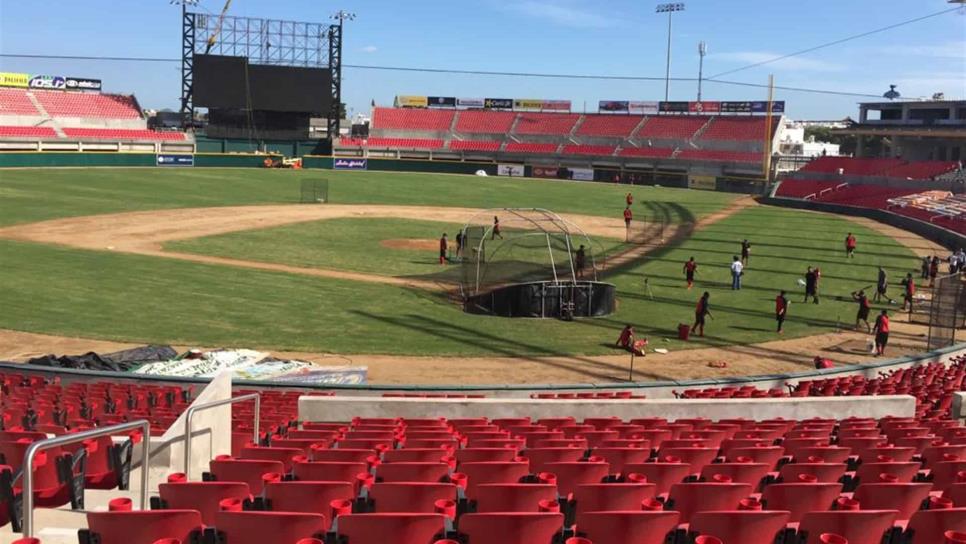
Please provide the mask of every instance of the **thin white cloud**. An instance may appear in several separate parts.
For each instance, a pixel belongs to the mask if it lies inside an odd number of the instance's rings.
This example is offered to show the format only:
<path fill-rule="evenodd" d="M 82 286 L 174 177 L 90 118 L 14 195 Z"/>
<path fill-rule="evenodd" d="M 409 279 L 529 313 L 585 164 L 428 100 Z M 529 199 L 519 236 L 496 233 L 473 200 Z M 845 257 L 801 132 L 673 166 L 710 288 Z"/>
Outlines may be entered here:
<path fill-rule="evenodd" d="M 843 71 L 847 68 L 840 64 L 801 57 L 790 57 L 763 65 L 762 68 L 768 68 L 784 70 L 824 72 L 836 72 Z M 711 53 L 709 60 L 720 61 L 726 61 L 744 64 L 751 64 L 764 62 L 782 55 L 778 53 L 761 51 L 739 51 L 737 52 Z"/>
<path fill-rule="evenodd" d="M 378 51 L 378 47 L 373 45 L 368 45 L 366 46 L 361 48 L 361 52 L 366 53 L 374 53 Z"/>
<path fill-rule="evenodd" d="M 524 15 L 546 21 L 557 25 L 578 28 L 602 28 L 614 26 L 618 23 L 616 19 L 605 17 L 590 9 L 580 7 L 571 2 L 566 2 L 546 0 L 526 0 L 521 2 L 504 4 L 505 8 Z"/>
<path fill-rule="evenodd" d="M 874 48 L 874 52 L 885 55 L 896 56 L 900 55 L 905 56 L 926 57 L 946 59 L 961 59 L 966 58 L 966 40 L 961 40 L 937 44 L 923 45 L 907 45 L 899 44 Z"/>

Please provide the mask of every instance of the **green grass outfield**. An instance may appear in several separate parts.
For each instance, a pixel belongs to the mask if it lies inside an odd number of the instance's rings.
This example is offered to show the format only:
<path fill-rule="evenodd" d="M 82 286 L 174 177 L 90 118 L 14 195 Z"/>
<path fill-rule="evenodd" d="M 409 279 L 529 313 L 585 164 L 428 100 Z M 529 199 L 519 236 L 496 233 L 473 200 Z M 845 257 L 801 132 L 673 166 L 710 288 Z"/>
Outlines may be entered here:
<path fill-rule="evenodd" d="M 440 295 L 391 286 L 155 258 L 0 240 L 0 328 L 130 341 L 358 353 L 449 355 L 559 355 L 612 353 L 610 345 L 624 323 L 633 323 L 641 333 L 669 349 L 774 340 L 773 299 L 778 289 L 789 289 L 792 302 L 785 337 L 819 334 L 854 318 L 854 304 L 834 300 L 874 281 L 876 265 L 886 266 L 893 278 L 918 266 L 918 259 L 895 241 L 842 218 L 767 207 L 748 208 L 699 232 L 679 246 L 660 250 L 641 263 L 621 269 L 606 279 L 618 285 L 619 309 L 612 317 L 568 323 L 549 320 L 516 320 L 467 315 Z M 559 211 L 608 216 L 619 215 L 626 186 L 420 174 L 295 172 L 230 169 L 95 169 L 0 171 L 0 224 L 8 225 L 61 217 L 144 209 L 291 202 L 297 200 L 299 179 L 306 176 L 329 177 L 332 200 L 339 203 L 414 204 L 480 207 L 537 206 Z M 725 207 L 735 195 L 660 188 L 634 188 L 635 195 L 673 218 L 689 220 Z M 659 339 L 673 336 L 677 323 L 691 320 L 695 301 L 702 290 L 710 290 L 713 315 L 705 339 L 684 345 Z M 728 263 L 744 236 L 754 243 L 744 291 L 729 290 Z M 822 267 L 822 305 L 798 304 L 802 292 L 796 281 L 810 264 Z M 693 254 L 700 263 L 696 290 L 685 291 L 680 265 Z M 857 235 L 860 249 L 854 262 L 844 259 L 841 241 L 849 230 Z M 645 276 L 652 287 L 653 299 L 643 292 Z"/>

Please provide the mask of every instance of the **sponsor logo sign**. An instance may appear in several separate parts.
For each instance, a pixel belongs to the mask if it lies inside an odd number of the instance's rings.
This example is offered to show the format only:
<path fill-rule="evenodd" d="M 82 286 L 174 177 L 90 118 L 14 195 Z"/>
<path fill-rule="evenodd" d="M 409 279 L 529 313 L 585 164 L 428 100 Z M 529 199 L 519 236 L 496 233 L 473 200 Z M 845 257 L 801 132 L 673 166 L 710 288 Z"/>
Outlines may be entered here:
<path fill-rule="evenodd" d="M 427 103 L 428 107 L 433 108 L 456 108 L 456 97 L 445 97 L 431 96 L 427 98 Z"/>
<path fill-rule="evenodd" d="M 424 96 L 402 95 L 396 97 L 395 104 L 396 107 L 410 107 L 423 108 L 427 107 L 428 97 Z"/>
<path fill-rule="evenodd" d="M 336 158 L 333 162 L 333 169 L 340 170 L 367 170 L 367 159 Z"/>
<path fill-rule="evenodd" d="M 66 79 L 65 85 L 68 90 L 83 90 L 100 91 L 102 87 L 102 81 L 99 79 L 94 79 L 68 76 Z"/>
<path fill-rule="evenodd" d="M 751 103 L 751 111 L 754 113 L 767 113 L 768 102 L 764 101 L 755 101 Z M 783 113 L 785 110 L 785 101 L 776 101 L 772 103 L 772 113 Z"/>
<path fill-rule="evenodd" d="M 66 86 L 66 82 L 65 78 L 61 76 L 41 75 L 36 75 L 29 79 L 29 88 L 50 89 L 64 89 Z"/>
<path fill-rule="evenodd" d="M 657 101 L 630 101 L 628 104 L 628 112 L 634 114 L 657 114 L 659 110 L 658 103 Z"/>
<path fill-rule="evenodd" d="M 585 181 L 594 181 L 594 169 L 590 168 L 569 168 L 570 175 L 570 179 L 574 180 Z"/>
<path fill-rule="evenodd" d="M 712 190 L 716 189 L 716 176 L 700 175 L 690 175 L 688 179 L 688 186 L 693 189 Z"/>
<path fill-rule="evenodd" d="M 539 178 L 558 178 L 558 167 L 538 166 L 533 166 L 531 172 L 531 176 Z"/>
<path fill-rule="evenodd" d="M 721 110 L 721 103 L 714 101 L 703 101 L 699 102 L 689 102 L 689 111 L 695 113 L 719 113 Z"/>
<path fill-rule="evenodd" d="M 659 102 L 659 108 L 660 112 L 675 113 L 689 112 L 690 105 L 689 102 Z"/>
<path fill-rule="evenodd" d="M 751 113 L 751 102 L 721 102 L 721 111 L 727 113 Z"/>
<path fill-rule="evenodd" d="M 543 100 L 541 106 L 541 110 L 562 111 L 571 111 L 571 102 L 566 100 Z"/>
<path fill-rule="evenodd" d="M 156 161 L 157 166 L 163 166 L 167 167 L 172 166 L 186 166 L 188 167 L 193 166 L 193 154 L 157 154 Z"/>
<path fill-rule="evenodd" d="M 503 98 L 484 98 L 484 107 L 488 109 L 512 109 L 514 105 L 513 99 Z"/>
<path fill-rule="evenodd" d="M 29 84 L 30 78 L 29 74 L 25 73 L 0 72 L 0 86 L 13 87 L 27 88 Z"/>
<path fill-rule="evenodd" d="M 456 106 L 460 108 L 483 108 L 485 104 L 485 100 L 482 98 L 456 98 Z"/>
<path fill-rule="evenodd" d="M 500 176 L 519 177 L 523 177 L 525 174 L 525 170 L 523 165 L 511 164 L 498 164 L 497 174 Z"/>
<path fill-rule="evenodd" d="M 544 101 L 539 99 L 513 99 L 513 109 L 518 110 L 539 110 L 543 108 Z"/>
<path fill-rule="evenodd" d="M 629 101 L 599 101 L 599 105 L 598 108 L 599 112 L 618 112 L 625 113 L 629 111 Z"/>

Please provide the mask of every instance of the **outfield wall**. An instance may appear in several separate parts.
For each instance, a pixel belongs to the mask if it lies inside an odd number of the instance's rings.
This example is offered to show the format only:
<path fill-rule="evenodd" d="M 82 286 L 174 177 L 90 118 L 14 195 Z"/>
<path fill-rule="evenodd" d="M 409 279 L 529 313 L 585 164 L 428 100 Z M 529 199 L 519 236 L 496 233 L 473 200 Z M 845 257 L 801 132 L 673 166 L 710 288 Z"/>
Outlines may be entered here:
<path fill-rule="evenodd" d="M 83 167 L 156 167 L 158 154 L 154 153 L 96 152 L 1 152 L 0 157 L 0 168 Z M 263 167 L 263 161 L 270 156 L 276 159 L 280 157 L 274 155 L 194 153 L 194 167 Z M 190 152 L 183 155 L 192 155 Z"/>
<path fill-rule="evenodd" d="M 762 203 L 782 207 L 817 211 L 829 213 L 869 218 L 903 230 L 910 231 L 951 250 L 966 248 L 966 236 L 944 228 L 916 219 L 895 214 L 885 210 L 865 208 L 829 203 L 777 197 L 768 197 L 760 199 Z"/>

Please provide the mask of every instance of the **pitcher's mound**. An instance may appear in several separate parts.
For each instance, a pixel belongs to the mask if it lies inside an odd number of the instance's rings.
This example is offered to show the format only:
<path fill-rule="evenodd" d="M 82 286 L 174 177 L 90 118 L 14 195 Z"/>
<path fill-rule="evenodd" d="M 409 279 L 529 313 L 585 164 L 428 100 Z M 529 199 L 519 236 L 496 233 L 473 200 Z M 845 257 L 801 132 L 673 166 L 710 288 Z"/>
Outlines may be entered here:
<path fill-rule="evenodd" d="M 386 239 L 379 242 L 384 247 L 391 249 L 413 250 L 420 251 L 439 251 L 439 239 Z"/>

